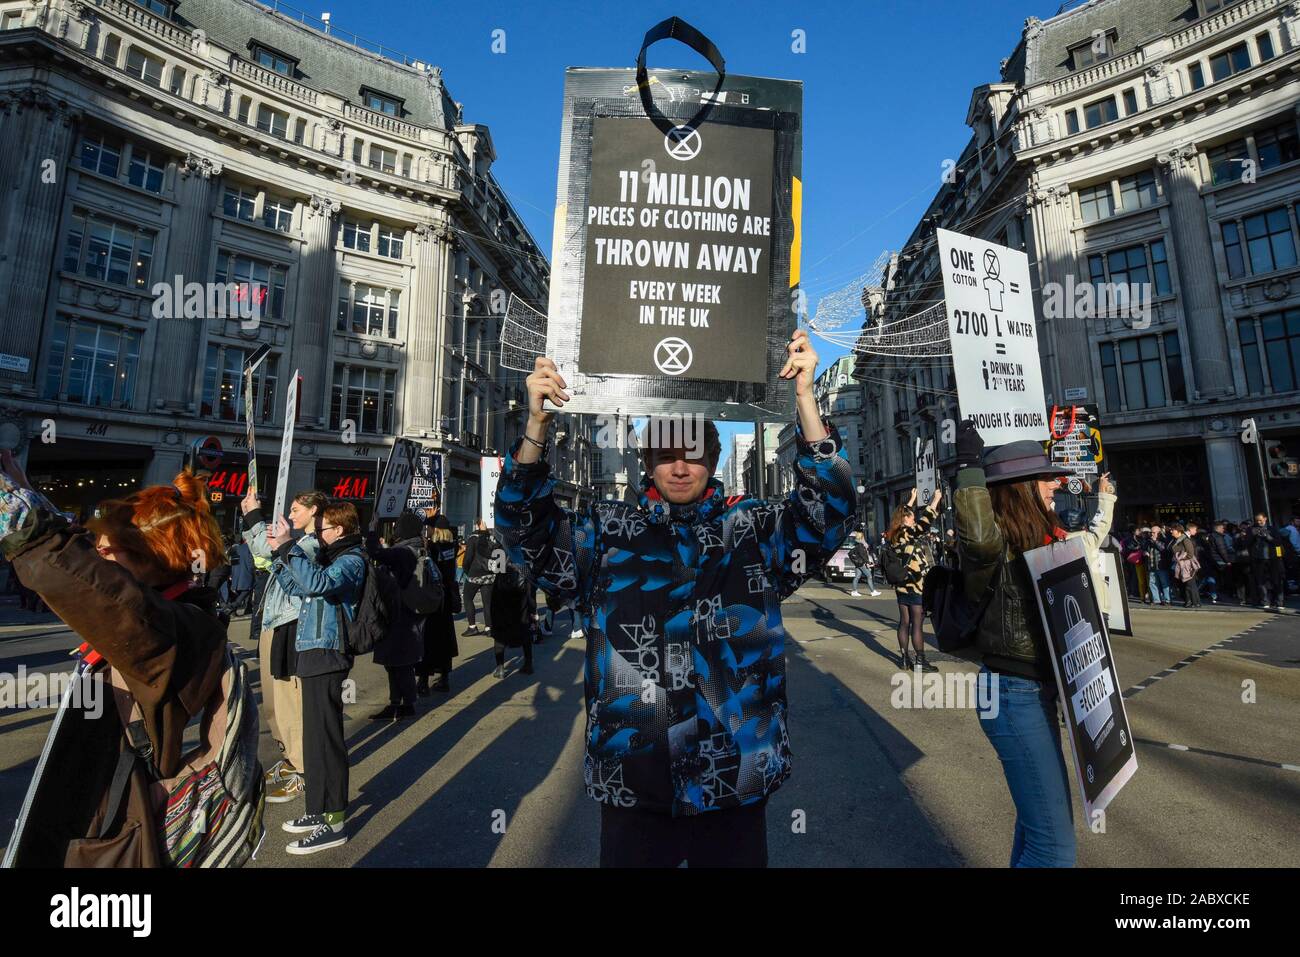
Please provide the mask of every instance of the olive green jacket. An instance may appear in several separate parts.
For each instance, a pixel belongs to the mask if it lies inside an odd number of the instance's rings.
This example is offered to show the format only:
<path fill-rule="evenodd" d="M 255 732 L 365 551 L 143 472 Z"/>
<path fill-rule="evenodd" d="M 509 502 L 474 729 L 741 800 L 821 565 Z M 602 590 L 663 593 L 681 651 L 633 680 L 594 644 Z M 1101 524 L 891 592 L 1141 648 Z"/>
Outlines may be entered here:
<path fill-rule="evenodd" d="M 996 521 L 982 468 L 967 468 L 958 472 L 955 499 L 955 516 L 959 553 L 967 599 L 977 606 L 991 584 L 995 592 L 978 626 L 976 645 L 989 669 L 1043 681 L 1053 681 L 1053 673 L 1047 655 L 1047 643 L 1027 567 L 1018 554 L 1013 553 Z"/>

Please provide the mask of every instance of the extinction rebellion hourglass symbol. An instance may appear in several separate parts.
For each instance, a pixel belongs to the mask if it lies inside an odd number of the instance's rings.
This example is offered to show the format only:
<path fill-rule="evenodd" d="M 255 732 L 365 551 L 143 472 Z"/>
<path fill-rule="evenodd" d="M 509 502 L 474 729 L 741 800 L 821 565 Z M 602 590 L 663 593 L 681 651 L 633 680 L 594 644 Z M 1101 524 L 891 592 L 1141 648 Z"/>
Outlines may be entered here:
<path fill-rule="evenodd" d="M 665 137 L 665 149 L 669 156 L 677 160 L 686 161 L 694 159 L 699 153 L 702 147 L 702 140 L 698 130 L 688 126 L 678 126 L 669 130 Z"/>
<path fill-rule="evenodd" d="M 654 359 L 657 368 L 666 375 L 679 375 L 687 371 L 693 360 L 693 353 L 691 347 L 685 340 L 675 337 L 670 337 L 662 340 L 655 346 Z"/>

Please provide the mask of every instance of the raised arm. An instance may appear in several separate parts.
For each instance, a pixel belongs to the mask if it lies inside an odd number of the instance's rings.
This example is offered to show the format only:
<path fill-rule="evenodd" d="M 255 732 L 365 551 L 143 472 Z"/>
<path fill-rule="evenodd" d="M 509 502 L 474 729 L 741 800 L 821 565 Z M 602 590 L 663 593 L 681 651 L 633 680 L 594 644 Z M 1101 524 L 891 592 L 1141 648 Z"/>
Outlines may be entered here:
<path fill-rule="evenodd" d="M 213 625 L 213 619 L 197 607 L 163 598 L 158 590 L 137 580 L 124 566 L 99 556 L 92 533 L 71 525 L 45 498 L 27 485 L 25 477 L 12 481 L 9 473 L 0 473 L 0 553 L 9 560 L 25 586 L 38 593 L 56 615 L 94 648 L 125 680 L 147 715 L 169 695 L 178 695 L 191 714 L 202 704 L 192 696 L 199 666 L 224 642 L 224 629 Z M 12 462 L 6 451 L 6 465 Z"/>
<path fill-rule="evenodd" d="M 759 506 L 772 516 L 769 535 L 759 537 L 780 598 L 785 599 L 832 557 L 848 535 L 856 509 L 856 497 L 852 472 L 837 429 L 831 426 L 822 439 L 813 444 L 806 439 L 800 426 L 797 432 L 798 455 L 795 465 L 795 486 L 786 498 Z"/>
<path fill-rule="evenodd" d="M 1111 531 L 1114 507 L 1116 503 L 1116 497 L 1114 493 L 1114 487 L 1109 478 L 1109 473 L 1105 473 L 1099 477 L 1098 486 L 1098 508 L 1084 534 L 1092 537 L 1092 543 L 1099 549 Z"/>
<path fill-rule="evenodd" d="M 852 471 L 837 430 L 821 418 L 812 389 L 818 357 L 802 329 L 796 331 L 787 347 L 789 355 L 780 377 L 795 380 L 797 415 L 796 438 L 798 454 L 795 466 L 795 487 L 784 500 L 760 506 L 773 516 L 769 534 L 763 538 L 768 567 L 782 599 L 793 593 L 799 585 L 829 560 L 847 537 L 856 509 L 856 495 Z"/>
<path fill-rule="evenodd" d="M 561 407 L 568 399 L 564 382 L 551 359 L 538 356 L 533 373 L 528 378 L 529 417 L 525 433 L 506 457 L 494 504 L 494 535 L 508 553 L 510 561 L 526 571 L 529 577 L 549 595 L 564 600 L 580 600 L 586 594 L 595 557 L 595 526 L 590 515 L 563 509 L 555 503 L 549 464 L 544 458 L 553 413 L 543 408 L 543 401 L 548 398 Z"/>
<path fill-rule="evenodd" d="M 245 526 L 242 537 L 253 556 L 268 560 L 272 558 L 273 551 L 267 542 L 267 523 L 261 511 L 258 499 L 252 487 L 239 504 L 244 516 Z"/>
<path fill-rule="evenodd" d="M 1005 552 L 1006 540 L 996 521 L 981 462 L 983 444 L 973 423 L 968 420 L 962 424 L 958 439 L 958 472 L 954 506 L 959 555 L 966 578 L 967 593 L 982 593 L 993 568 Z"/>

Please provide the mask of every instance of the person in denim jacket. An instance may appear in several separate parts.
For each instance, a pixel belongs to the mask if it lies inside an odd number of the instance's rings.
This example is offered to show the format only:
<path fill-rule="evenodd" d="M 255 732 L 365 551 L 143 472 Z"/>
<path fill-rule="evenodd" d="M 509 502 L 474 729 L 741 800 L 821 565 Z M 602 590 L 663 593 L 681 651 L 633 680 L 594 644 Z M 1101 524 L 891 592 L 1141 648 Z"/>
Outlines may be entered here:
<path fill-rule="evenodd" d="M 314 559 L 291 537 L 282 520 L 266 539 L 275 554 L 274 579 L 284 592 L 301 600 L 295 642 L 297 657 L 296 673 L 302 686 L 306 803 L 306 814 L 283 825 L 289 833 L 306 835 L 285 848 L 292 854 L 309 854 L 346 843 L 344 824 L 348 790 L 348 760 L 343 725 L 343 684 L 352 665 L 343 633 L 344 619 L 354 619 L 367 573 L 357 512 L 351 502 L 331 502 L 323 511 L 319 531 L 320 551 Z"/>
<path fill-rule="evenodd" d="M 257 634 L 263 710 L 273 738 L 280 747 L 283 757 L 267 773 L 267 802 L 285 803 L 302 795 L 306 788 L 301 776 L 304 763 L 303 753 L 302 690 L 296 674 L 296 654 L 294 639 L 301 602 L 300 597 L 286 593 L 273 574 L 274 566 L 284 564 L 274 559 L 273 550 L 267 542 L 269 528 L 255 491 L 251 488 L 240 504 L 246 526 L 242 536 L 255 560 L 268 562 L 267 581 L 256 620 L 260 620 Z M 308 557 L 315 558 L 320 545 L 314 533 L 329 499 L 318 491 L 305 491 L 294 496 L 289 512 L 289 524 L 298 533 L 297 546 Z"/>

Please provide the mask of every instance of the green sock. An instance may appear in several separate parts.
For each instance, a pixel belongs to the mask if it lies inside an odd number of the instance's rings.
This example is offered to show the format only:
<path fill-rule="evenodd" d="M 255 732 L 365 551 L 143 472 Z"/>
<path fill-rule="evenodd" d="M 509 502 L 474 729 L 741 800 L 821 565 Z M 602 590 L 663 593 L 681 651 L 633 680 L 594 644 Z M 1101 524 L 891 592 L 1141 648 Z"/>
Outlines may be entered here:
<path fill-rule="evenodd" d="M 325 821 L 333 827 L 337 828 L 344 823 L 345 812 L 325 812 L 323 815 Z"/>

